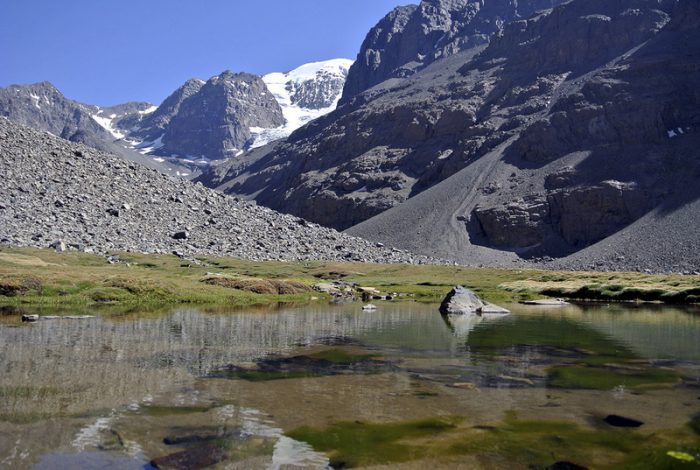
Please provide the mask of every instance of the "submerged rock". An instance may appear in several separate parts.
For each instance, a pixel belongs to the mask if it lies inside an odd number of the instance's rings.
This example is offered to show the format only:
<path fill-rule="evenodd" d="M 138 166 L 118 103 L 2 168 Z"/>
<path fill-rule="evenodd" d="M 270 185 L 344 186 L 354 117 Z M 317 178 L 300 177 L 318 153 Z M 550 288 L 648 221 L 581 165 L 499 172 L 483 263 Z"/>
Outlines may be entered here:
<path fill-rule="evenodd" d="M 634 428 L 641 427 L 644 423 L 640 421 L 631 418 L 627 418 L 622 416 L 616 415 L 609 415 L 603 420 L 608 424 L 615 427 L 619 427 Z"/>
<path fill-rule="evenodd" d="M 496 305 L 486 302 L 481 299 L 471 290 L 462 286 L 456 286 L 450 291 L 442 302 L 440 307 L 440 311 L 443 315 L 452 314 L 509 314 L 510 311 Z"/>
<path fill-rule="evenodd" d="M 217 446 L 209 445 L 196 447 L 165 456 L 153 459 L 150 463 L 153 467 L 160 469 L 183 469 L 204 468 L 221 462 L 226 459 L 226 455 L 223 449 Z"/>
<path fill-rule="evenodd" d="M 541 299 L 521 301 L 520 303 L 526 305 L 549 306 L 560 306 L 571 305 L 562 299 L 557 298 L 555 299 Z"/>
<path fill-rule="evenodd" d="M 566 461 L 559 461 L 547 467 L 546 470 L 588 470 L 588 467 L 585 467 L 572 462 Z"/>

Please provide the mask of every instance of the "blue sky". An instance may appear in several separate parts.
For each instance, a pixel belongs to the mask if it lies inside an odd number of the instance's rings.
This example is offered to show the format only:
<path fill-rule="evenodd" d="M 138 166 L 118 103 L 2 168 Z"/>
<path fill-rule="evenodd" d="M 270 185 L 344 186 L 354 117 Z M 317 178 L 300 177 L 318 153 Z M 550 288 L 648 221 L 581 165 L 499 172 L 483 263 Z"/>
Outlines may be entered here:
<path fill-rule="evenodd" d="M 412 2 L 396 0 L 135 0 L 8 0 L 0 2 L 0 86 L 50 81 L 69 98 L 92 104 L 111 105 L 129 101 L 149 101 L 157 104 L 189 78 L 208 78 L 226 69 L 262 74 L 274 71 L 286 71 L 307 62 L 343 57 L 354 59 L 368 30 L 396 5 Z"/>

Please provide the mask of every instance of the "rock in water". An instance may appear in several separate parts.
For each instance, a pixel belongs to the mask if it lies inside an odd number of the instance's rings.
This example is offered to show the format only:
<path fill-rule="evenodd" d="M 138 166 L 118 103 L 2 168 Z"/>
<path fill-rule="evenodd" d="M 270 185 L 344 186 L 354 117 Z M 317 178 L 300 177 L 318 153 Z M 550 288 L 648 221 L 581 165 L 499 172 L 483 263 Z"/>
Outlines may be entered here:
<path fill-rule="evenodd" d="M 440 312 L 443 314 L 457 314 L 480 313 L 486 304 L 472 291 L 462 286 L 456 286 L 448 294 L 442 302 L 440 308 Z"/>
<path fill-rule="evenodd" d="M 498 314 L 505 315 L 511 312 L 506 309 L 482 300 L 471 290 L 462 286 L 456 286 L 448 294 L 442 302 L 440 308 L 440 312 L 445 315 L 450 314 Z"/>

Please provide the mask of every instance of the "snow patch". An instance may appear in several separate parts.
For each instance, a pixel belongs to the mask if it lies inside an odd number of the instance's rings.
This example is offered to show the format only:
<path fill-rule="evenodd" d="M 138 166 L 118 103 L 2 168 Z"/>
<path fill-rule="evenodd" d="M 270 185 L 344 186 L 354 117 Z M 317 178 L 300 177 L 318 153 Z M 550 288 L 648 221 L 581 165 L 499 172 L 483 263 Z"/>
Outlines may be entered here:
<path fill-rule="evenodd" d="M 138 111 L 139 114 L 143 115 L 150 114 L 154 112 L 158 109 L 158 106 L 153 105 L 146 109 L 141 111 Z"/>
<path fill-rule="evenodd" d="M 438 156 L 438 160 L 443 160 L 448 158 L 453 154 L 453 150 L 451 149 L 449 149 L 443 152 Z"/>
<path fill-rule="evenodd" d="M 680 127 L 676 128 L 667 130 L 667 134 L 669 139 L 676 137 L 677 137 L 684 134 L 684 130 Z"/>
<path fill-rule="evenodd" d="M 149 142 L 143 142 L 135 146 L 138 152 L 145 155 L 163 147 L 164 145 L 162 141 L 164 134 L 163 134 L 153 141 Z"/>
<path fill-rule="evenodd" d="M 303 65 L 287 73 L 271 73 L 262 77 L 267 87 L 282 108 L 285 124 L 276 128 L 265 129 L 251 126 L 250 130 L 254 138 L 250 148 L 260 147 L 270 142 L 286 137 L 296 130 L 309 122 L 335 110 L 342 93 L 342 90 L 334 97 L 330 106 L 322 109 L 313 109 L 303 108 L 292 103 L 292 95 L 294 90 L 305 82 L 316 80 L 319 74 L 329 74 L 345 78 L 353 61 L 348 59 L 335 59 L 326 61 L 315 62 Z"/>
<path fill-rule="evenodd" d="M 91 116 L 94 121 L 95 121 L 102 127 L 109 132 L 117 139 L 121 139 L 125 137 L 123 133 L 113 127 L 113 121 L 117 114 L 112 114 L 108 119 L 99 115 L 104 111 L 100 110 L 98 113 Z"/>
<path fill-rule="evenodd" d="M 39 104 L 40 97 L 34 94 L 30 94 L 30 96 L 34 102 L 34 106 L 38 109 L 42 109 L 41 108 Z"/>

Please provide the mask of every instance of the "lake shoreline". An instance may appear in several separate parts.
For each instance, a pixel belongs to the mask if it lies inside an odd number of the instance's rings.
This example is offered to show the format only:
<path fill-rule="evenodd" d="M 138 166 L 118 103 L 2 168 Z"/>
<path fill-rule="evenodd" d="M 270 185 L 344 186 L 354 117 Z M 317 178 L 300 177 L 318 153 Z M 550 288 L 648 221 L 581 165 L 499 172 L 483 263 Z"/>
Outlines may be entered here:
<path fill-rule="evenodd" d="M 0 251 L 0 308 L 20 307 L 125 308 L 135 307 L 155 309 L 181 305 L 212 306 L 247 306 L 332 300 L 332 296 L 313 287 L 320 283 L 339 282 L 352 297 L 361 298 L 359 287 L 374 288 L 373 292 L 393 300 L 410 300 L 424 302 L 438 302 L 457 284 L 466 285 L 487 301 L 498 303 L 513 303 L 541 298 L 561 298 L 579 302 L 647 302 L 682 305 L 700 303 L 700 276 L 695 275 L 594 272 L 559 272 L 517 269 L 473 268 L 454 266 L 410 265 L 392 265 L 365 263 L 248 261 L 231 258 L 205 257 L 186 259 L 173 255 L 151 255 L 132 253 L 115 253 L 108 256 L 43 249 L 2 247 Z"/>

